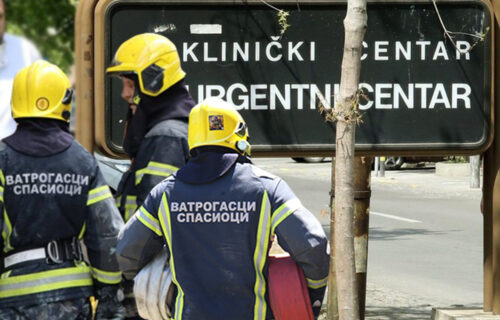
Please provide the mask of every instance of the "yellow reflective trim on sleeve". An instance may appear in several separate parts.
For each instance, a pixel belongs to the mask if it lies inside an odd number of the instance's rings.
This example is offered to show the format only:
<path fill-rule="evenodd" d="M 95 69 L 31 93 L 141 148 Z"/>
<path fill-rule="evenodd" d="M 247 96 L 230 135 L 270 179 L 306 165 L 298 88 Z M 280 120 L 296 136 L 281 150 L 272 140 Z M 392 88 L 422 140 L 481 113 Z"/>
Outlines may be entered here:
<path fill-rule="evenodd" d="M 22 275 L 5 278 L 0 278 L 0 298 L 5 298 L 18 296 L 49 291 L 66 288 L 88 286 L 93 286 L 93 281 L 90 275 L 90 268 L 83 264 L 78 266 L 69 268 L 65 268 Z"/>
<path fill-rule="evenodd" d="M 162 236 L 162 233 L 160 229 L 161 228 L 158 220 L 151 215 L 142 205 L 140 208 L 135 214 L 138 220 L 144 224 L 147 227 L 154 232 L 159 236 Z"/>
<path fill-rule="evenodd" d="M 254 287 L 255 298 L 254 313 L 254 320 L 265 320 L 267 310 L 267 306 L 265 298 L 266 288 L 266 280 L 263 273 L 264 266 L 267 259 L 271 227 L 271 205 L 270 205 L 267 192 L 264 192 L 262 199 L 257 235 L 256 247 L 254 253 L 254 265 L 256 277 L 256 281 Z"/>
<path fill-rule="evenodd" d="M 274 234 L 276 227 L 285 219 L 291 214 L 298 209 L 302 207 L 302 205 L 299 199 L 295 198 L 287 201 L 272 213 L 272 225 L 271 230 L 272 234 Z"/>
<path fill-rule="evenodd" d="M 319 280 L 314 280 L 307 278 L 306 279 L 307 285 L 309 288 L 316 289 L 326 286 L 328 281 L 328 276 L 324 278 Z"/>
<path fill-rule="evenodd" d="M 125 216 L 124 219 L 126 223 L 132 216 L 135 212 L 137 208 L 137 196 L 126 196 L 125 209 L 125 213 L 124 211 Z"/>
<path fill-rule="evenodd" d="M 112 195 L 108 186 L 106 185 L 90 190 L 88 194 L 87 206 L 89 206 L 100 201 L 104 200 L 108 198 L 112 198 Z"/>
<path fill-rule="evenodd" d="M 97 280 L 102 283 L 111 284 L 117 284 L 121 282 L 122 280 L 122 275 L 120 271 L 116 272 L 106 271 L 93 267 L 91 267 L 92 276 Z"/>
<path fill-rule="evenodd" d="M 178 291 L 175 304 L 175 309 L 174 320 L 181 320 L 182 318 L 184 299 L 184 293 L 182 288 L 178 282 L 176 278 L 175 260 L 172 249 L 172 236 L 171 238 L 172 231 L 169 208 L 167 198 L 164 192 L 161 203 L 158 209 L 158 215 L 160 224 L 163 231 L 163 234 L 166 239 L 167 243 L 170 253 L 170 268 L 172 275 L 172 281 L 177 287 Z"/>
<path fill-rule="evenodd" d="M 3 199 L 4 192 L 4 188 L 0 186 L 0 201 L 3 202 L 4 202 L 4 197 Z"/>
<path fill-rule="evenodd" d="M 89 190 L 89 196 L 92 196 L 105 190 L 108 190 L 109 192 L 109 189 L 107 185 L 103 185 L 103 186 L 98 187 L 91 190 Z"/>
<path fill-rule="evenodd" d="M 4 220 L 2 231 L 2 237 L 4 241 L 4 246 L 3 251 L 6 253 L 12 250 L 13 250 L 13 248 L 10 243 L 10 237 L 12 233 L 12 226 L 6 210 L 4 207 L 3 214 L 3 222 Z"/>
<path fill-rule="evenodd" d="M 80 232 L 78 236 L 78 239 L 82 239 L 85 233 L 86 229 L 86 223 L 85 221 Z"/>
<path fill-rule="evenodd" d="M 0 169 L 0 181 L 1 185 L 5 185 L 5 179 L 3 171 Z"/>
<path fill-rule="evenodd" d="M 147 174 L 165 177 L 167 177 L 178 170 L 178 168 L 174 166 L 158 162 L 150 161 L 146 167 L 136 171 L 135 176 L 135 185 L 137 185 L 141 183 L 143 177 Z"/>
<path fill-rule="evenodd" d="M 120 207 L 121 203 L 121 196 L 117 196 L 115 199 L 115 203 L 118 208 Z"/>

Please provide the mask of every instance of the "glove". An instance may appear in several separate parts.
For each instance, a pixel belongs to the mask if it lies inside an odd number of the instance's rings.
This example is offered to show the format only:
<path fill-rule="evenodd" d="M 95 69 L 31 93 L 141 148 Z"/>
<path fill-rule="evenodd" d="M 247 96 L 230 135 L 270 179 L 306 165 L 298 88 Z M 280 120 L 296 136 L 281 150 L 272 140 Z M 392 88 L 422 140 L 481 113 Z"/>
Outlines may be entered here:
<path fill-rule="evenodd" d="M 120 320 L 125 318 L 125 314 L 126 312 L 125 308 L 122 304 L 123 298 L 123 292 L 119 285 L 115 285 L 113 286 L 105 286 L 97 289 L 96 296 L 98 302 L 95 316 L 95 320 Z"/>
<path fill-rule="evenodd" d="M 326 289 L 326 285 L 325 287 L 315 289 L 309 288 L 308 287 L 308 291 L 311 302 L 314 319 L 318 319 L 320 312 Z"/>
<path fill-rule="evenodd" d="M 141 319 L 143 318 L 139 317 L 139 316 L 135 298 L 133 294 L 133 292 L 134 280 L 125 280 L 121 283 L 123 284 L 124 292 L 124 299 L 123 304 L 125 308 L 126 312 L 126 319 L 130 320 Z"/>

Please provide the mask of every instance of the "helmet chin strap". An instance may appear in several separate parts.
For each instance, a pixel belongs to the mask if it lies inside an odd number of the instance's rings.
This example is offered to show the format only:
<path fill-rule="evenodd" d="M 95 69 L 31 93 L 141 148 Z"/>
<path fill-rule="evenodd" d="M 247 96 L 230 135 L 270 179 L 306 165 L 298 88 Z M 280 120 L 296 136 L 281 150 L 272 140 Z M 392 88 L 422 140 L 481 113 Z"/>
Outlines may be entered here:
<path fill-rule="evenodd" d="M 136 104 L 134 105 L 138 106 L 141 100 L 140 96 L 138 95 L 140 94 L 136 94 L 136 96 L 135 94 L 132 100 L 133 104 Z"/>
<path fill-rule="evenodd" d="M 138 85 L 136 82 L 134 90 L 134 95 L 132 99 L 133 104 L 137 105 L 138 107 L 141 100 L 141 98 L 139 92 Z"/>

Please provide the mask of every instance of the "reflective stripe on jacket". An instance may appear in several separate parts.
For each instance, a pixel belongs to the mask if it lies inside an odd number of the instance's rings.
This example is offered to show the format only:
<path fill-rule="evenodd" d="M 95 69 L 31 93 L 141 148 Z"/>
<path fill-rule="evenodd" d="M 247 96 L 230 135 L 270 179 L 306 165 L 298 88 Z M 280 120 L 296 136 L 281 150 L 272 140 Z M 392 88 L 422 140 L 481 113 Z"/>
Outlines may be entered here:
<path fill-rule="evenodd" d="M 43 248 L 51 241 L 79 238 L 85 245 L 89 263 L 69 260 L 59 264 L 48 264 L 44 259 L 21 263 L 0 272 L 0 306 L 16 306 L 88 297 L 93 293 L 93 286 L 96 281 L 105 285 L 121 283 L 121 277 L 114 252 L 118 233 L 123 225 L 123 221 L 114 203 L 113 197 L 100 172 L 96 160 L 75 141 L 63 152 L 44 157 L 34 157 L 19 153 L 0 141 L 0 209 L 3 213 L 0 217 L 0 227 L 2 234 L 0 245 L 2 252 L 6 255 L 34 248 Z"/>
<path fill-rule="evenodd" d="M 140 146 L 136 157 L 133 161 L 130 170 L 123 175 L 117 191 L 117 204 L 122 215 L 127 222 L 135 212 L 142 204 L 148 194 L 154 186 L 176 171 L 186 163 L 189 153 L 187 142 L 187 123 L 180 120 L 164 120 L 153 127 L 146 135 Z"/>

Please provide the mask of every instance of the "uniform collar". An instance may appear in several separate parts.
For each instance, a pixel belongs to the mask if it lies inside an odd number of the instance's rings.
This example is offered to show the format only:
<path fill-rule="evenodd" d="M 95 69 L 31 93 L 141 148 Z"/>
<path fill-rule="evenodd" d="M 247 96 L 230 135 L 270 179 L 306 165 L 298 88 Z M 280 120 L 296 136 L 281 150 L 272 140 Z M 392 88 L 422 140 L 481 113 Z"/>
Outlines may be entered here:
<path fill-rule="evenodd" d="M 21 153 L 31 156 L 41 157 L 53 155 L 61 152 L 65 150 L 72 144 L 74 140 L 73 136 L 69 132 L 69 127 L 67 123 L 59 120 L 29 118 L 31 119 L 22 119 L 18 120 L 18 125 L 16 131 L 10 136 L 2 140 L 13 149 Z"/>
<path fill-rule="evenodd" d="M 249 158 L 242 156 L 228 148 L 216 147 L 203 147 L 195 149 L 192 159 L 183 167 L 175 174 L 178 179 L 186 183 L 193 184 L 202 184 L 211 182 L 221 177 L 233 168 L 237 162 L 243 163 L 247 162 L 251 162 Z"/>

